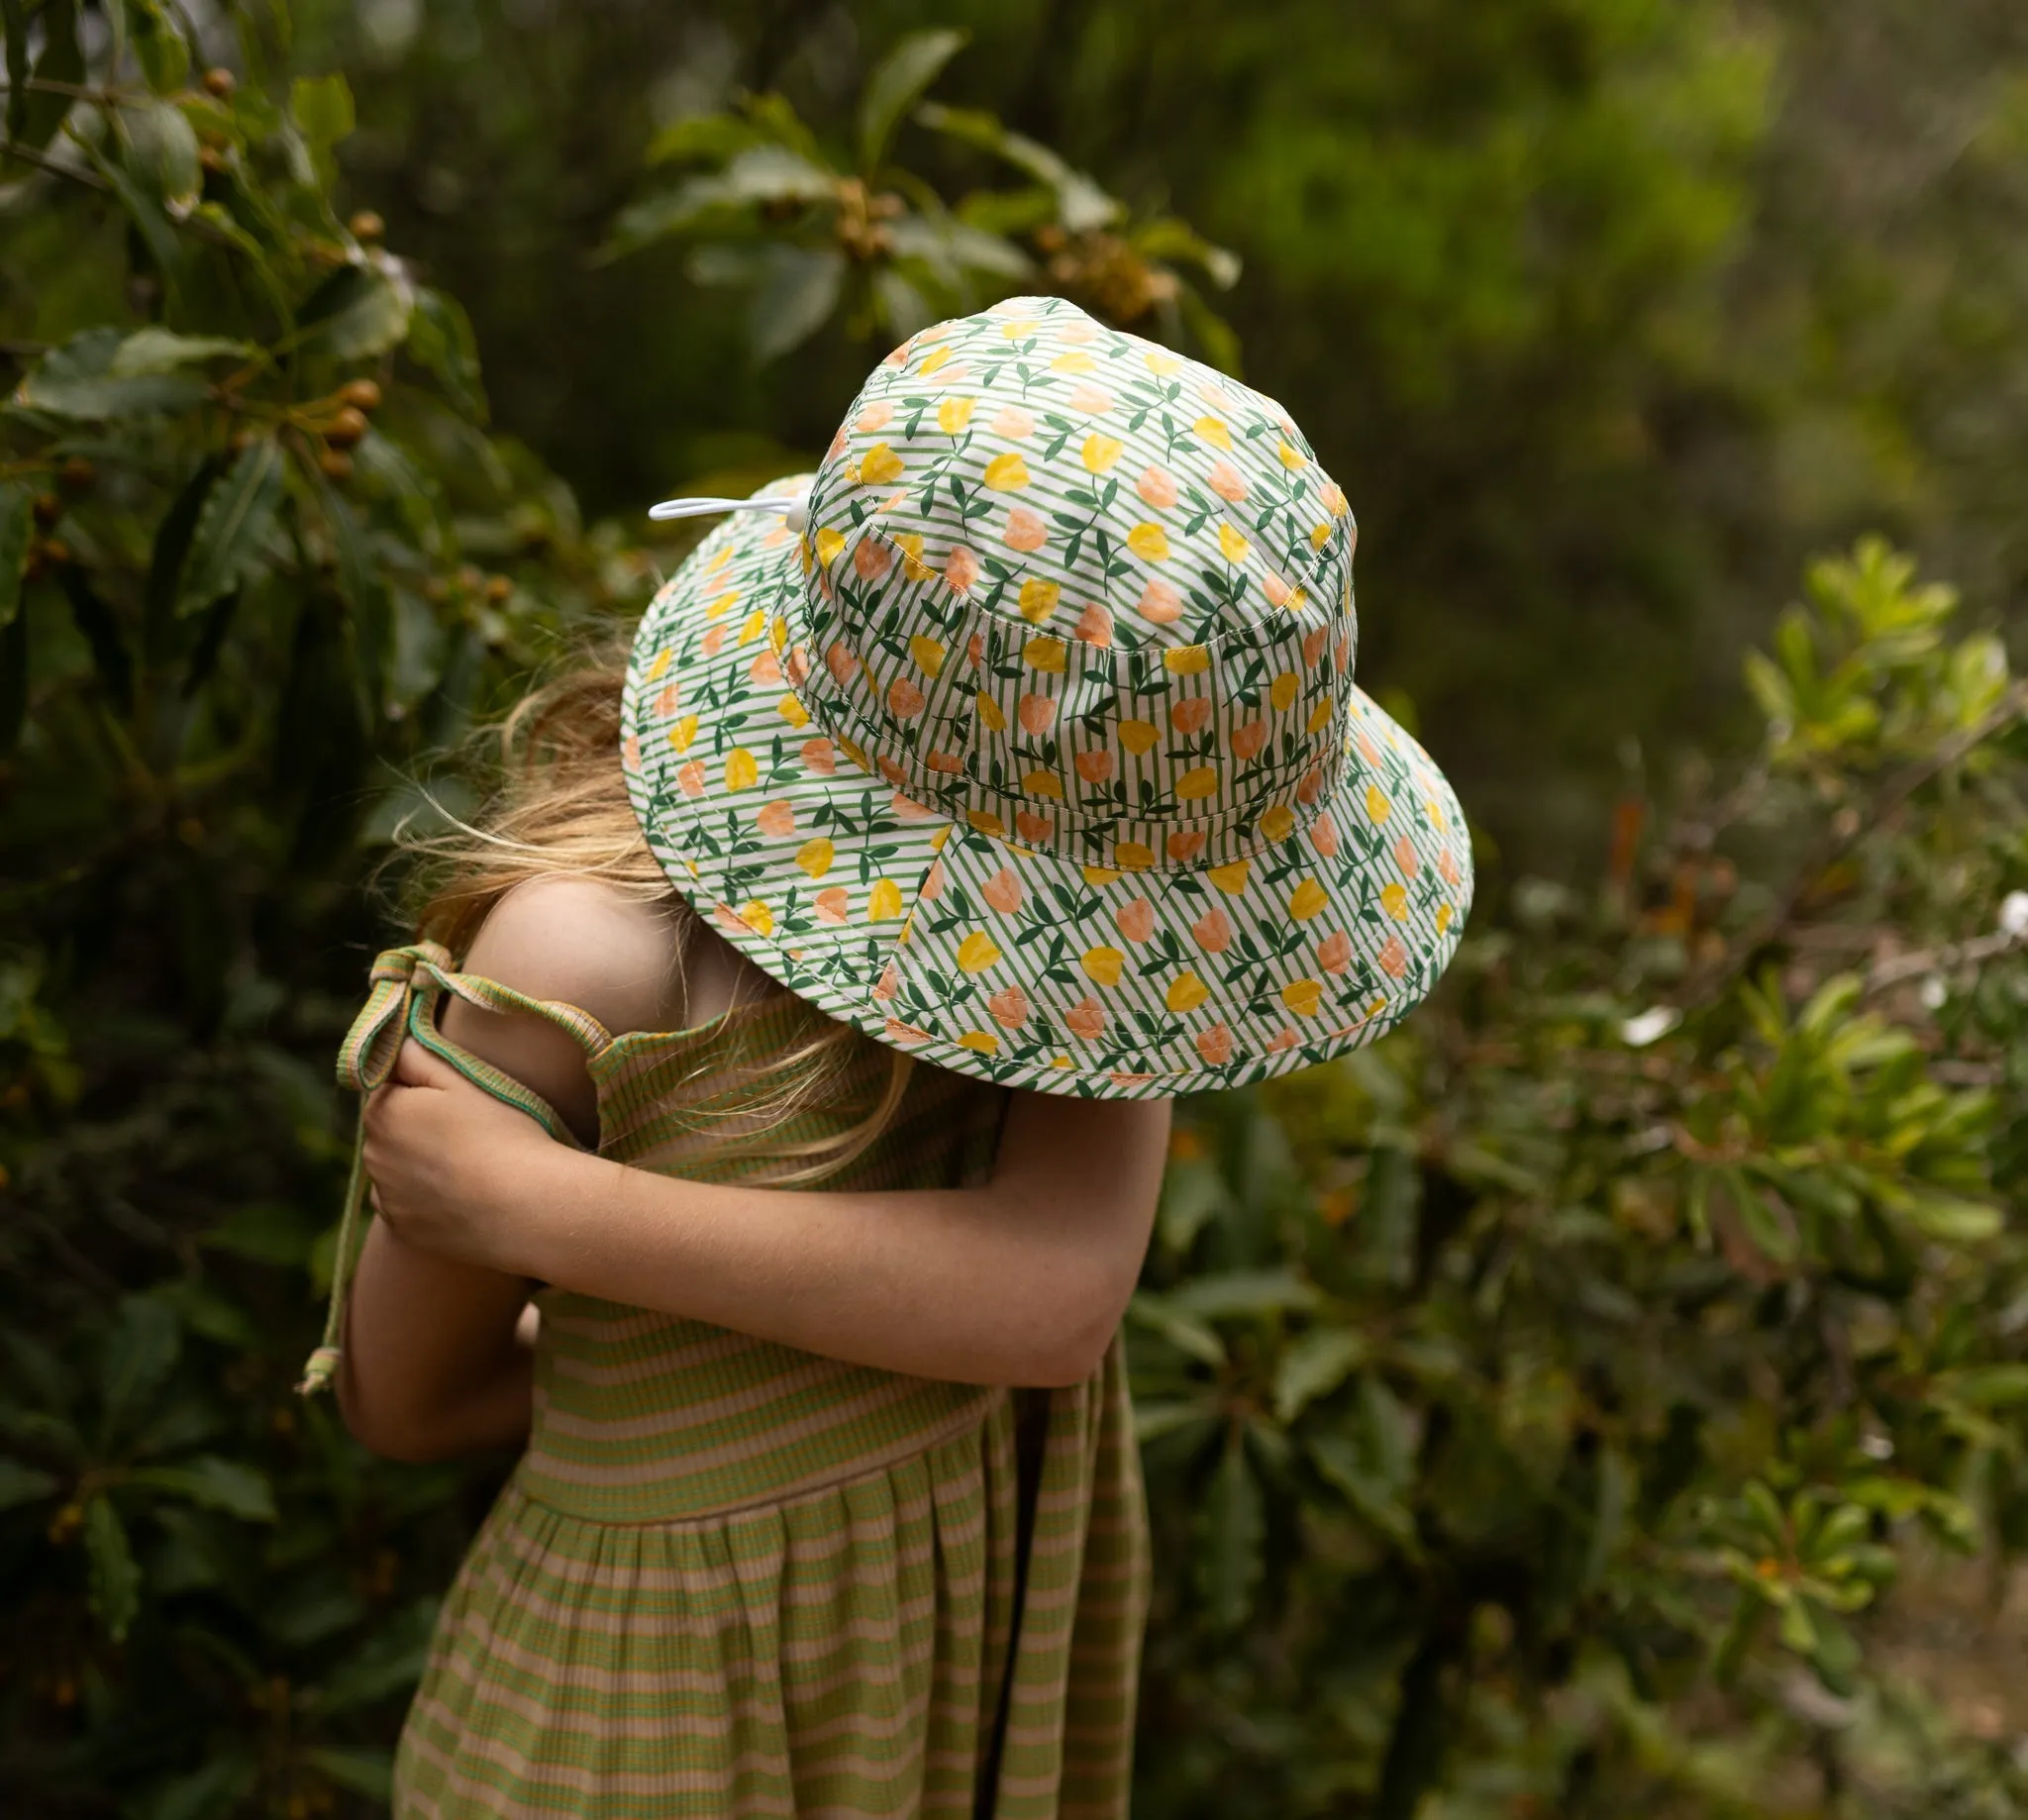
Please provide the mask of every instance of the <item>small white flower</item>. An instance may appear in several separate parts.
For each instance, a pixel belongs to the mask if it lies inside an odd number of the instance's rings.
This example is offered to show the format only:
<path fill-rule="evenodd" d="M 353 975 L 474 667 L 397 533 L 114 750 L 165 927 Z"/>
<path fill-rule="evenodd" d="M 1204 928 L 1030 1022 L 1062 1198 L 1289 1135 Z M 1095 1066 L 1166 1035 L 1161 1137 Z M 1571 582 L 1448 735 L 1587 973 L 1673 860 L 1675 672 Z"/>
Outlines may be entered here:
<path fill-rule="evenodd" d="M 2007 894 L 2002 900 L 1998 915 L 1998 929 L 2011 938 L 2020 939 L 2028 935 L 2028 891 L 2016 890 Z"/>
<path fill-rule="evenodd" d="M 1872 1460 L 1882 1461 L 1892 1458 L 1895 1449 L 1890 1438 L 1880 1434 L 1868 1434 L 1859 1441 L 1860 1451 Z"/>
<path fill-rule="evenodd" d="M 1675 1028 L 1681 1020 L 1681 1012 L 1673 1007 L 1659 1005 L 1621 1022 L 1620 1033 L 1623 1040 L 1629 1047 L 1644 1047 L 1655 1042 Z"/>
<path fill-rule="evenodd" d="M 1941 1009 L 1948 1000 L 1948 989 L 1941 975 L 1932 974 L 1924 980 L 1919 992 L 1919 999 L 1924 1008 L 1933 1012 Z"/>

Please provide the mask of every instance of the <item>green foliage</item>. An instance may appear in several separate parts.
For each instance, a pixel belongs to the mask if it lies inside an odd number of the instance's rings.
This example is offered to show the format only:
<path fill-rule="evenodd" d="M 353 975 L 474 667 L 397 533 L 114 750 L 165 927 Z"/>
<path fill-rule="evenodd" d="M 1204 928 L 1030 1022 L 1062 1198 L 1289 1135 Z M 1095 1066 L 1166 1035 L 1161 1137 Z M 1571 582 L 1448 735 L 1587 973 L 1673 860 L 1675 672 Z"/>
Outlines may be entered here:
<path fill-rule="evenodd" d="M 1160 1554 L 1137 1812 L 1446 1820 L 1524 1814 L 2028 1814 L 2023 1769 L 1894 1668 L 1895 1578 L 1931 1551 L 2028 1547 L 2028 1253 L 2015 1226 L 2028 1171 L 2028 738 L 2003 648 L 1881 544 L 1821 563 L 1747 674 L 1766 737 L 1727 789 L 1692 767 L 1666 803 L 1628 795 L 1596 900 L 1530 878 L 1484 908 L 1439 1000 L 1377 1051 L 1187 1113 L 1130 1333 Z M 654 562 L 514 442 L 488 434 L 473 327 L 452 292 L 334 200 L 345 158 L 388 98 L 323 70 L 290 82 L 280 10 L 235 8 L 241 81 L 213 71 L 183 8 L 120 0 L 82 34 L 73 0 L 9 0 L 0 318 L 12 391 L 0 417 L 0 1797 L 11 1811 L 165 1819 L 374 1811 L 440 1592 L 497 1472 L 373 1464 L 288 1386 L 311 1336 L 347 1155 L 328 1067 L 381 921 L 357 881 L 397 816 L 429 808 L 402 780 L 561 648 L 640 603 Z M 1704 258 L 1737 202 L 1732 159 L 1760 118 L 1764 45 L 1698 36 L 1705 10 L 1604 5 L 1456 10 L 1370 9 L 1347 58 L 1275 42 L 1278 112 L 1212 156 L 1263 287 L 1308 299 L 1289 339 L 1359 299 L 1365 338 L 1407 351 L 1370 399 L 1390 426 L 1417 395 L 1432 461 L 1459 428 L 1426 400 L 1467 342 L 1501 387 L 1555 372 L 1585 434 L 1499 496 L 1518 519 L 1591 459 L 1614 348 L 1655 330 L 1643 299 Z M 1159 207 L 1128 208 L 1005 107 L 924 101 L 961 42 L 943 29 L 903 35 L 830 118 L 773 91 L 676 121 L 609 242 L 644 275 L 671 236 L 701 278 L 744 286 L 755 353 L 822 357 L 1020 284 L 1061 288 L 1230 362 L 1231 345 L 1178 267 L 1226 286 L 1232 262 Z M 1262 191 L 1322 94 L 1385 125 L 1325 195 Z M 1609 240 L 1612 259 L 1513 263 L 1543 190 Z M 1437 149 L 1417 113 L 1467 91 L 1501 128 Z M 1412 252 L 1439 217 L 1457 240 L 1377 263 L 1346 220 Z M 1236 58 L 1264 28 L 1232 10 L 1197 23 Z M 690 383 L 729 392 L 711 343 L 677 341 Z M 547 316 L 553 364 L 595 360 Z"/>
<path fill-rule="evenodd" d="M 1127 206 L 1050 150 L 1006 128 L 989 113 L 917 102 L 965 41 L 964 33 L 932 29 L 902 38 L 867 77 L 859 107 L 857 162 L 849 168 L 828 158 L 811 129 L 779 94 L 749 96 L 738 112 L 688 116 L 663 129 L 649 148 L 651 163 L 706 167 L 633 205 L 618 219 L 611 252 L 628 253 L 676 236 L 694 245 L 687 271 L 699 283 L 737 286 L 749 292 L 748 330 L 756 360 L 774 360 L 807 341 L 841 309 L 859 340 L 877 332 L 891 345 L 934 321 L 967 313 L 1019 288 L 1043 285 L 1078 299 L 1113 320 L 1177 341 L 1187 329 L 1206 357 L 1230 368 L 1239 351 L 1231 330 L 1175 268 L 1181 260 L 1224 289 L 1238 279 L 1238 259 L 1166 215 L 1130 226 Z M 974 190 L 950 207 L 927 179 L 887 159 L 896 130 L 912 109 L 919 122 L 1012 165 L 1031 181 L 1019 191 Z"/>

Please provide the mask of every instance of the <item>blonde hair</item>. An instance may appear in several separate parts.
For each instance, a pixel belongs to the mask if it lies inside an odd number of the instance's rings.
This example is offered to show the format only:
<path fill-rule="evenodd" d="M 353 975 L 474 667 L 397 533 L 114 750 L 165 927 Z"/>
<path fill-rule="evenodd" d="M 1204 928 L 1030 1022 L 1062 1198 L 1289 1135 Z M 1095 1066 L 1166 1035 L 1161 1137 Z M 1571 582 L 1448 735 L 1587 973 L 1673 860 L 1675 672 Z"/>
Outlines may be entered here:
<path fill-rule="evenodd" d="M 470 821 L 448 815 L 435 833 L 405 832 L 397 845 L 410 861 L 418 933 L 443 945 L 460 963 L 490 912 L 517 885 L 545 877 L 584 877 L 669 915 L 679 971 L 699 925 L 696 913 L 670 882 L 647 844 L 629 798 L 620 759 L 625 658 L 613 651 L 589 655 L 530 692 L 501 721 L 480 731 L 473 755 L 492 773 L 489 799 Z M 762 1158 L 760 1177 L 780 1185 L 813 1182 L 835 1175 L 863 1154 L 893 1122 L 907 1088 L 913 1061 L 775 989 L 801 1013 L 786 1049 L 737 1064 L 746 1093 L 740 1112 L 717 1122 L 736 1126 L 712 1146 L 714 1159 Z M 863 1062 L 876 1053 L 892 1062 L 871 1103 L 834 1135 L 790 1143 L 781 1130 L 796 1115 L 817 1110 L 843 1116 L 866 1100 Z"/>

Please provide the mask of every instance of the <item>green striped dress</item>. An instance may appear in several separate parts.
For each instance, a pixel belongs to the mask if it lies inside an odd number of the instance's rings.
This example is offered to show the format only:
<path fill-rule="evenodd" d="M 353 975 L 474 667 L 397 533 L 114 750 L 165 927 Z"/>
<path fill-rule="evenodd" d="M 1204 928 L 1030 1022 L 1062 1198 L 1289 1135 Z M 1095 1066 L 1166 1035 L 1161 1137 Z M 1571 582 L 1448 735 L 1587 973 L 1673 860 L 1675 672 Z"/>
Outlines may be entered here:
<path fill-rule="evenodd" d="M 532 1436 L 448 1597 L 398 1753 L 394 1811 L 405 1820 L 810 1816 L 1110 1817 L 1125 1815 L 1148 1559 L 1145 1509 L 1119 1343 L 1090 1380 L 1065 1390 L 1018 1390 L 941 1383 L 837 1362 L 706 1324 L 555 1289 L 542 1292 Z M 808 1030 L 795 1002 L 775 997 L 689 1032 L 609 1037 L 581 1013 L 549 1009 L 584 1043 L 599 1098 L 603 1155 L 696 1181 L 757 1173 L 760 1160 L 724 1155 L 755 1095 L 749 1070 Z M 889 1129 L 826 1187 L 872 1189 L 963 1185 L 988 1169 L 1005 1109 L 1004 1091 L 920 1064 Z M 425 964 L 398 1024 L 527 1110 L 526 1095 L 436 1035 L 433 1002 L 446 988 L 485 1002 L 513 994 Z M 858 1078 L 833 1111 L 801 1113 L 782 1141 L 822 1138 L 862 1118 L 889 1079 L 886 1054 L 856 1044 Z"/>

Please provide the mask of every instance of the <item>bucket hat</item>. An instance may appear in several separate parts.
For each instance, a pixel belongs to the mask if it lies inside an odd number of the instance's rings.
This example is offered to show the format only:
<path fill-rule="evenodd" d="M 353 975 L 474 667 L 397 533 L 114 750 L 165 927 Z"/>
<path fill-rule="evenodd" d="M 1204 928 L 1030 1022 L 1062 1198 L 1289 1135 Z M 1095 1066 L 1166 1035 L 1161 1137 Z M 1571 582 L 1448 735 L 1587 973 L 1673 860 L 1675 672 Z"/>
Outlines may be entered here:
<path fill-rule="evenodd" d="M 1426 995 L 1456 950 L 1473 885 L 1468 832 L 1452 788 L 1413 739 L 1354 684 L 1353 514 L 1286 411 L 1236 380 L 1051 298 L 1016 298 L 920 332 L 890 354 L 866 382 L 816 471 L 738 502 L 671 502 L 661 513 L 729 512 L 653 599 L 630 654 L 622 760 L 645 838 L 677 888 L 737 948 L 796 995 L 885 1044 L 961 1072 L 1048 1093 L 1158 1098 L 1283 1074 L 1378 1038 Z"/>

